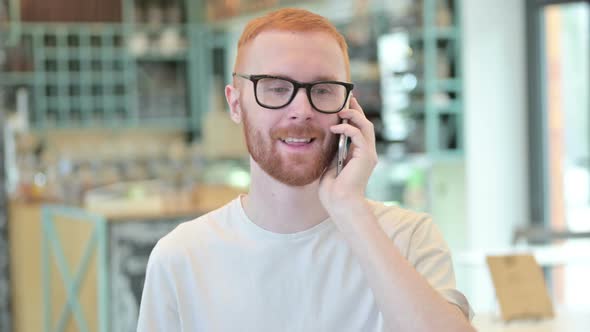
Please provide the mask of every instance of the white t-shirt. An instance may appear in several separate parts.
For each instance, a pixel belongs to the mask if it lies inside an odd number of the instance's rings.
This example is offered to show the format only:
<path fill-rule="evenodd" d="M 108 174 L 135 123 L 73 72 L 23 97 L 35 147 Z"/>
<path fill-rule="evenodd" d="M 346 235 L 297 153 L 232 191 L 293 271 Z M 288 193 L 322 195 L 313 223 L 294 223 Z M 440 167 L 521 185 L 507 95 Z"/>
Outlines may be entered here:
<path fill-rule="evenodd" d="M 253 331 L 260 332 L 317 331 L 362 332 L 384 331 L 384 322 L 361 268 L 343 236 L 329 219 L 305 231 L 289 234 L 274 233 L 261 228 L 248 219 L 241 205 L 241 199 L 237 198 L 223 207 L 189 222 L 181 224 L 158 242 L 150 255 L 139 315 L 138 331 L 192 331 Z M 467 316 L 471 316 L 471 310 L 465 298 L 456 288 L 450 253 L 441 235 L 428 216 L 395 207 L 387 207 L 380 203 L 370 202 L 380 224 L 404 256 L 430 283 L 443 297 L 460 308 Z"/>

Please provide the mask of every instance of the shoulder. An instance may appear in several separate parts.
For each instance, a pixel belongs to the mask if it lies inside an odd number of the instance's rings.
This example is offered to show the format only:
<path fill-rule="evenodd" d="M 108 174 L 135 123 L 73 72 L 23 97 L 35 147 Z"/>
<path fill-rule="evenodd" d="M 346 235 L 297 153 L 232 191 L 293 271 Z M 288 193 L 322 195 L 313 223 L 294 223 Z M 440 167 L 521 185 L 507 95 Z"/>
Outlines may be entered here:
<path fill-rule="evenodd" d="M 410 248 L 418 245 L 425 240 L 429 242 L 436 241 L 434 242 L 444 241 L 437 227 L 429 214 L 410 210 L 397 206 L 386 205 L 381 202 L 373 201 L 368 201 L 372 208 L 373 212 L 382 228 L 386 233 L 398 246 L 406 256 L 409 254 Z"/>
<path fill-rule="evenodd" d="M 234 200 L 220 208 L 205 214 L 189 221 L 183 222 L 159 240 L 153 250 L 152 255 L 164 258 L 170 258 L 177 257 L 199 248 L 206 246 L 217 238 L 228 229 L 231 217 L 230 213 Z"/>
<path fill-rule="evenodd" d="M 398 206 L 390 205 L 385 205 L 384 203 L 370 200 L 368 200 L 371 207 L 380 224 L 389 235 L 390 232 L 401 233 L 410 233 L 409 235 L 420 228 L 426 228 L 433 227 L 432 219 L 430 215 L 426 213 L 412 211 Z"/>

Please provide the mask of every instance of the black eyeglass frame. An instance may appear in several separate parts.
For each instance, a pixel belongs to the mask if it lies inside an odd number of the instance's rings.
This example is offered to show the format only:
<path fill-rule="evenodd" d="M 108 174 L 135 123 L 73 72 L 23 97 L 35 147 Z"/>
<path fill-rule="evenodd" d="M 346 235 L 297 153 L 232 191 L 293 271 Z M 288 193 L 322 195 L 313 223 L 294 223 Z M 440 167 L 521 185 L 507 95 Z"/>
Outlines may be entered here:
<path fill-rule="evenodd" d="M 349 95 L 354 87 L 353 83 L 337 81 L 319 81 L 307 83 L 303 83 L 289 78 L 279 76 L 267 75 L 248 75 L 233 72 L 231 76 L 235 76 L 250 80 L 253 84 L 255 98 L 257 103 L 262 107 L 270 109 L 280 109 L 290 104 L 293 100 L 300 89 L 305 88 L 308 100 L 313 109 L 321 113 L 328 114 L 332 114 L 340 112 L 345 106 Z M 259 80 L 267 78 L 284 80 L 290 82 L 294 87 L 293 93 L 287 102 L 280 106 L 269 106 L 260 102 L 257 93 L 257 85 Z M 346 88 L 344 103 L 336 111 L 324 111 L 317 108 L 314 104 L 311 97 L 311 90 L 316 85 L 328 83 L 337 84 L 345 87 Z"/>

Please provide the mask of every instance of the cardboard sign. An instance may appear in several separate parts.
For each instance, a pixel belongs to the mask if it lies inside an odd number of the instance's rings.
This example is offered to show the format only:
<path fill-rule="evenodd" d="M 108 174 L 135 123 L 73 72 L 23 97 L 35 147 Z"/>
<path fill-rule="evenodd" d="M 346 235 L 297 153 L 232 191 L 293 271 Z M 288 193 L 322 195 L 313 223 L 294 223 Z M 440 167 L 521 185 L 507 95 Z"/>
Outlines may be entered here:
<path fill-rule="evenodd" d="M 530 319 L 549 318 L 553 317 L 553 308 L 552 303 L 547 291 L 542 270 L 532 255 L 508 255 L 504 256 L 487 256 L 487 262 L 491 275 L 500 307 L 503 320 L 507 321 L 517 319 Z"/>

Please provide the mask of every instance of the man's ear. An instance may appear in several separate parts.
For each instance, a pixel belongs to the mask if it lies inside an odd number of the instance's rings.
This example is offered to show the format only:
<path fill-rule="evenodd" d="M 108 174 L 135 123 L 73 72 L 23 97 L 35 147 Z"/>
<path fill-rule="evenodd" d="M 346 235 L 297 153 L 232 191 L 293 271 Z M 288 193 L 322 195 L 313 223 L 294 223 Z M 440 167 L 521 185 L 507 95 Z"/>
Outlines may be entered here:
<path fill-rule="evenodd" d="M 242 121 L 242 116 L 243 116 L 239 100 L 240 92 L 238 88 L 230 84 L 225 86 L 225 96 L 228 104 L 230 108 L 230 117 L 236 124 L 240 124 Z"/>

